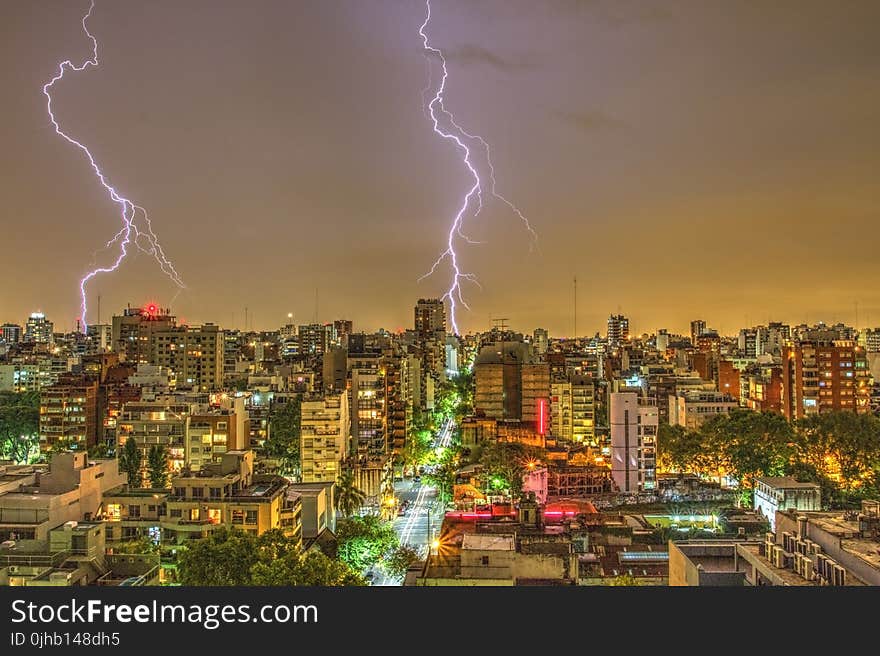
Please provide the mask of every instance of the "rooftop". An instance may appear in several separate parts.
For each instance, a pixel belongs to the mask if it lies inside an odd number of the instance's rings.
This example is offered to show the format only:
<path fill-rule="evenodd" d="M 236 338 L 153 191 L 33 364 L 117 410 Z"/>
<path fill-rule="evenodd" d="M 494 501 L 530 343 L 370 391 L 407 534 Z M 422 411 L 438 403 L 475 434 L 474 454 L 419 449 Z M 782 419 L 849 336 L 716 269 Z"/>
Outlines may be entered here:
<path fill-rule="evenodd" d="M 515 551 L 515 539 L 513 535 L 505 534 L 494 535 L 490 534 L 465 534 L 463 538 L 462 549 L 466 549 L 486 551 Z"/>
<path fill-rule="evenodd" d="M 755 480 L 770 487 L 778 489 L 815 489 L 819 491 L 820 487 L 817 483 L 799 482 L 795 479 L 791 477 L 759 477 Z"/>

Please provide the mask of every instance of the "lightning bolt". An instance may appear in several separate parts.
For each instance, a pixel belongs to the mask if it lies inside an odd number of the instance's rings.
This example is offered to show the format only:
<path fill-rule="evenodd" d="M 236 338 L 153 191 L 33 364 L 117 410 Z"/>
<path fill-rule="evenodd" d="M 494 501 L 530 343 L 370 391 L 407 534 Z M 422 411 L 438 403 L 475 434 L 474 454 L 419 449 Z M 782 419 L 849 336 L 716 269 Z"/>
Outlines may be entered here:
<path fill-rule="evenodd" d="M 496 177 L 489 144 L 483 137 L 468 132 L 457 123 L 454 116 L 444 105 L 444 95 L 448 74 L 447 62 L 441 49 L 430 45 L 426 30 L 431 18 L 431 1 L 426 0 L 426 18 L 419 30 L 426 55 L 436 56 L 441 63 L 442 75 L 434 95 L 427 107 L 434 132 L 443 138 L 452 141 L 462 155 L 463 161 L 474 182 L 465 195 L 461 205 L 451 224 L 447 235 L 446 248 L 434 262 L 429 271 L 419 278 L 419 282 L 434 274 L 444 261 L 448 261 L 452 272 L 452 282 L 442 298 L 450 301 L 450 320 L 455 333 L 459 334 L 456 316 L 457 302 L 469 310 L 469 306 L 463 297 L 462 284 L 466 281 L 481 286 L 474 274 L 462 271 L 455 247 L 457 237 L 470 244 L 482 243 L 470 239 L 463 230 L 464 219 L 473 201 L 477 204 L 473 216 L 478 216 L 483 208 L 483 184 L 478 171 L 471 159 L 472 153 L 468 143 L 478 143 L 485 153 L 489 181 L 488 195 L 503 203 L 519 218 L 532 238 L 531 249 L 537 242 L 537 234 L 528 219 L 520 209 L 496 190 Z M 450 127 L 441 128 L 438 113 L 443 116 Z"/>
<path fill-rule="evenodd" d="M 56 75 L 43 86 L 43 92 L 47 99 L 47 112 L 56 133 L 84 153 L 95 175 L 113 202 L 120 207 L 122 226 L 112 239 L 106 243 L 105 250 L 117 245 L 119 250 L 117 257 L 111 266 L 97 267 L 88 272 L 81 280 L 79 285 L 81 298 L 80 317 L 84 332 L 87 326 L 86 318 L 87 310 L 86 285 L 99 274 L 113 272 L 119 267 L 129 251 L 130 246 L 153 257 L 158 263 L 161 269 L 180 289 L 185 286 L 173 265 L 167 258 L 152 228 L 152 223 L 146 210 L 122 195 L 109 183 L 92 154 L 87 147 L 62 130 L 53 112 L 52 105 L 53 101 L 50 91 L 57 82 L 63 78 L 66 70 L 80 72 L 90 66 L 98 68 L 98 41 L 88 30 L 87 23 L 95 6 L 95 1 L 91 0 L 89 8 L 81 20 L 82 28 L 92 45 L 92 57 L 77 65 L 68 60 L 61 62 Z"/>

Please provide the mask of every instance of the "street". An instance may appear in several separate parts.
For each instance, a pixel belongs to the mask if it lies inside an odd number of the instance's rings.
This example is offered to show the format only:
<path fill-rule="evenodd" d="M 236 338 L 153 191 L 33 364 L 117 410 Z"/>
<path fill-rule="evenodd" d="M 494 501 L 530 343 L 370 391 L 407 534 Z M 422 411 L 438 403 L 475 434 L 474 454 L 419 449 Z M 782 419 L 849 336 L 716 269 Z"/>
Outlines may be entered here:
<path fill-rule="evenodd" d="M 443 508 L 437 499 L 437 490 L 430 485 L 407 479 L 395 483 L 395 493 L 399 505 L 408 500 L 409 504 L 405 515 L 396 517 L 393 522 L 394 529 L 398 536 L 401 545 L 407 545 L 417 550 L 423 558 L 427 555 L 431 542 L 440 529 L 443 517 Z M 450 419 L 443 427 L 432 444 L 433 448 L 444 448 L 450 445 L 453 423 Z M 373 585 L 382 585 L 393 586 L 402 584 L 402 580 L 389 577 L 378 571 Z"/>

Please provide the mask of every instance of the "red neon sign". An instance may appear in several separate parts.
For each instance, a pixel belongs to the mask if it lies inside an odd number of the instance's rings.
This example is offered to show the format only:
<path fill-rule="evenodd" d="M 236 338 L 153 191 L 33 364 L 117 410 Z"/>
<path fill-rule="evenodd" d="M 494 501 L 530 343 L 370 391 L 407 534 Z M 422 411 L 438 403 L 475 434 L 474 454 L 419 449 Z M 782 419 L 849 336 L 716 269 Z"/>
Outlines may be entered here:
<path fill-rule="evenodd" d="M 541 435 L 545 435 L 546 431 L 546 399 L 538 399 L 538 433 Z"/>

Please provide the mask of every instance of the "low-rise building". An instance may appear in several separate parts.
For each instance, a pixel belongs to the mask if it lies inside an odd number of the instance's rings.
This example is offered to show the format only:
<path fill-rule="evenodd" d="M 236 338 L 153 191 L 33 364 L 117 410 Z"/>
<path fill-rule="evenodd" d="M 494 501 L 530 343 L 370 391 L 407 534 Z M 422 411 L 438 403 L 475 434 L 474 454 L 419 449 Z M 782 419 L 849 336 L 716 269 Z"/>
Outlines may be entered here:
<path fill-rule="evenodd" d="M 184 470 L 172 478 L 172 493 L 166 500 L 167 514 L 160 521 L 163 543 L 181 543 L 188 539 L 204 538 L 217 526 L 233 527 L 258 535 L 272 529 L 280 529 L 289 537 L 300 540 L 302 536 L 301 513 L 301 499 L 299 494 L 288 494 L 289 481 L 282 476 L 254 474 L 254 451 L 227 451 L 220 462 L 208 464 L 196 471 Z"/>
<path fill-rule="evenodd" d="M 821 510 L 821 489 L 819 485 L 814 483 L 802 483 L 791 477 L 760 477 L 756 479 L 754 494 L 754 508 L 762 513 L 770 521 L 771 530 L 776 530 L 775 521 L 777 511 L 782 511 L 792 509 L 800 511 L 816 511 Z"/>
<path fill-rule="evenodd" d="M 84 452 L 61 452 L 53 455 L 48 468 L 43 468 L 17 469 L 21 474 L 12 480 L 13 489 L 0 496 L 0 541 L 24 539 L 46 541 L 51 530 L 69 521 L 91 520 L 99 513 L 104 492 L 125 482 L 125 476 L 119 472 L 118 461 L 114 459 L 89 461 Z"/>
<path fill-rule="evenodd" d="M 301 407 L 301 432 L 300 436 L 301 450 L 301 476 L 304 483 L 335 481 L 339 478 L 343 461 L 347 458 L 350 426 L 348 411 L 348 400 L 346 392 L 311 395 L 304 398 Z"/>

